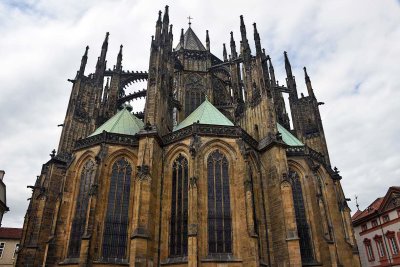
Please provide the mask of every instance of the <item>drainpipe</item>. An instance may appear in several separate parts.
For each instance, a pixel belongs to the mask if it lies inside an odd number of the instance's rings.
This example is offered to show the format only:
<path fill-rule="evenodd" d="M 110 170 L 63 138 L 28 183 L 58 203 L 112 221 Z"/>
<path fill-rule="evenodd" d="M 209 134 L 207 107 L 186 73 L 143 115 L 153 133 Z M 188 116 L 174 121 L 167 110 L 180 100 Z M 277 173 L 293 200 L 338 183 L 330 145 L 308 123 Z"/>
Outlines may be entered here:
<path fill-rule="evenodd" d="M 390 250 L 388 246 L 387 242 L 383 229 L 380 218 L 380 214 L 381 215 L 378 211 L 378 219 L 380 228 L 382 233 L 383 241 L 384 241 L 388 256 L 389 262 L 389 266 L 393 266 L 392 263 L 390 252 Z"/>

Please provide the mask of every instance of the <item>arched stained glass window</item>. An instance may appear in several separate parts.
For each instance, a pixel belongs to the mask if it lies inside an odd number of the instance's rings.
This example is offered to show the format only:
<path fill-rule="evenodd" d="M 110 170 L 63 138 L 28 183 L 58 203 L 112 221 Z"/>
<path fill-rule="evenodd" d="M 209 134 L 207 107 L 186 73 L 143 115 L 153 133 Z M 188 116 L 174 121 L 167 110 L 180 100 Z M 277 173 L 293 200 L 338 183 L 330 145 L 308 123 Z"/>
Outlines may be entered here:
<path fill-rule="evenodd" d="M 188 162 L 186 158 L 181 155 L 174 161 L 172 168 L 172 183 L 171 206 L 170 235 L 170 257 L 175 257 L 186 256 L 188 252 L 188 179 Z"/>
<path fill-rule="evenodd" d="M 202 102 L 204 102 L 205 98 L 204 83 L 203 85 L 202 77 L 198 75 L 190 75 L 186 78 L 185 85 L 185 115 L 186 117 L 192 113 Z"/>
<path fill-rule="evenodd" d="M 80 253 L 81 241 L 82 236 L 84 233 L 89 196 L 89 191 L 94 178 L 95 170 L 95 163 L 91 160 L 87 161 L 82 170 L 79 183 L 79 192 L 76 201 L 75 215 L 72 224 L 70 239 L 69 243 L 68 258 L 78 258 Z"/>
<path fill-rule="evenodd" d="M 208 195 L 208 245 L 210 254 L 223 253 L 232 253 L 232 227 L 230 207 L 229 178 L 228 169 L 229 171 L 229 164 L 227 158 L 217 150 L 208 156 L 207 163 Z"/>
<path fill-rule="evenodd" d="M 303 196 L 301 184 L 298 174 L 294 171 L 290 171 L 290 175 L 292 187 L 293 197 L 295 212 L 298 233 L 300 241 L 300 249 L 302 261 L 303 264 L 308 263 L 313 263 L 314 261 L 313 250 L 311 242 L 309 226 L 307 220 L 306 213 Z"/>
<path fill-rule="evenodd" d="M 129 203 L 132 168 L 128 161 L 124 158 L 120 158 L 113 164 L 112 169 L 108 199 L 107 210 L 105 220 L 103 236 L 102 255 L 104 259 L 125 259 L 127 256 L 128 233 L 129 215 Z"/>

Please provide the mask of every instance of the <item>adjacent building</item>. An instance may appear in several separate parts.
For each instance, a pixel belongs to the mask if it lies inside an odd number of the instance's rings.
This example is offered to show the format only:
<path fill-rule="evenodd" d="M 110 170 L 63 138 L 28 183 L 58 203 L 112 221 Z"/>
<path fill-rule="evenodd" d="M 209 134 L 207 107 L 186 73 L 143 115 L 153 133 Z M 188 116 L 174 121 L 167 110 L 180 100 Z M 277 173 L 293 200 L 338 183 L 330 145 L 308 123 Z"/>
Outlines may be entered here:
<path fill-rule="evenodd" d="M 342 189 L 340 172 L 331 165 L 319 109 L 322 103 L 317 100 L 310 78 L 304 67 L 304 77 L 308 95 L 298 95 L 296 82 L 286 51 L 283 56 L 286 70 L 286 86 L 277 83 L 271 58 L 264 52 L 255 22 L 253 26 L 255 50 L 251 51 L 243 16 L 240 17 L 240 42 L 236 43 L 233 33 L 227 35 L 230 45 L 230 54 L 222 43 L 223 58 L 219 58 L 210 51 L 210 37 L 207 30 L 204 45 L 190 25 L 186 30 L 182 29 L 178 40 L 174 46 L 172 26 L 169 22 L 169 12 L 167 6 L 163 15 L 160 10 L 151 44 L 148 71 L 126 71 L 122 65 L 122 44 L 114 68 L 107 68 L 108 32 L 102 45 L 94 73 L 85 75 L 88 52 L 87 46 L 75 78 L 71 80 L 72 89 L 58 149 L 44 165 L 35 183 L 25 219 L 17 266 L 210 266 L 270 266 L 360 266 L 358 252 L 351 225 L 350 209 Z M 133 114 L 127 103 L 141 97 L 146 97 L 144 112 Z M 139 80 L 147 80 L 147 89 L 129 94 L 124 91 L 128 85 Z M 291 129 L 283 94 L 288 94 L 294 129 Z"/>
<path fill-rule="evenodd" d="M 0 267 L 14 266 L 16 260 L 17 254 L 19 248 L 20 240 L 22 236 L 22 229 L 20 228 L 2 228 L 4 227 L 0 228 Z"/>
<path fill-rule="evenodd" d="M 6 211 L 9 211 L 9 209 L 6 204 L 6 186 L 3 180 L 5 173 L 5 171 L 4 170 L 0 170 L 0 227 L 1 225 L 3 216 Z"/>
<path fill-rule="evenodd" d="M 385 196 L 378 198 L 373 202 L 363 211 L 359 210 L 352 216 L 352 220 L 360 255 L 361 262 L 363 267 L 376 266 L 400 266 L 400 186 L 394 186 L 389 188 Z"/>

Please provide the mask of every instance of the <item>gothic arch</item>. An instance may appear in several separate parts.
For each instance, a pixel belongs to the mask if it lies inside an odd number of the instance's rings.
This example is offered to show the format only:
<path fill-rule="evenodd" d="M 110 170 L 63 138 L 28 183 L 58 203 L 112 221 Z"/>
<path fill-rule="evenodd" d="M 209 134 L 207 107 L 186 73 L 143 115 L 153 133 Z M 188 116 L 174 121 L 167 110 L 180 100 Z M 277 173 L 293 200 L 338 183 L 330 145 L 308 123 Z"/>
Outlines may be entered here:
<path fill-rule="evenodd" d="M 106 157 L 106 161 L 105 159 L 104 164 L 107 168 L 106 174 L 108 175 L 110 172 L 110 165 L 112 166 L 116 160 L 120 157 L 126 157 L 135 168 L 135 164 L 137 164 L 138 157 L 137 156 L 134 152 L 125 148 L 123 148 L 116 151 L 115 151 Z"/>
<path fill-rule="evenodd" d="M 132 213 L 130 210 L 134 175 L 134 170 L 135 166 L 125 153 L 121 153 L 112 160 L 107 173 L 104 185 L 104 199 L 107 204 L 104 210 L 103 222 L 101 234 L 101 254 L 103 259 L 113 259 L 126 260 L 129 254 L 129 250 L 130 220 Z"/>
<path fill-rule="evenodd" d="M 172 161 L 173 163 L 173 159 L 177 157 L 180 153 L 185 155 L 185 156 L 189 158 L 189 149 L 188 145 L 182 143 L 178 143 L 178 144 L 171 147 L 165 155 L 165 162 L 167 162 L 166 166 L 165 167 L 171 163 Z"/>
<path fill-rule="evenodd" d="M 299 238 L 301 257 L 303 263 L 311 263 L 315 262 L 316 253 L 314 244 L 312 236 L 313 236 L 313 228 L 310 224 L 310 213 L 309 209 L 310 207 L 307 195 L 305 176 L 307 172 L 305 170 L 302 165 L 297 162 L 289 160 L 288 165 L 289 169 L 288 178 L 291 184 L 292 190 L 293 200 L 295 211 L 297 230 Z"/>
<path fill-rule="evenodd" d="M 238 158 L 238 155 L 234 147 L 227 142 L 221 139 L 214 139 L 204 143 L 201 147 L 199 151 L 199 155 L 202 155 L 203 158 L 207 158 L 210 153 L 214 150 L 216 149 L 220 149 L 225 152 L 225 154 L 229 157 L 228 161 L 232 162 Z"/>
<path fill-rule="evenodd" d="M 69 216 L 69 234 L 67 240 L 66 252 L 68 258 L 75 258 L 79 257 L 82 236 L 84 232 L 87 216 L 87 212 L 89 201 L 89 194 L 98 167 L 93 157 L 89 153 L 82 156 L 78 169 L 79 171 L 75 174 L 73 186 L 74 190 L 73 189 L 74 194 Z"/>

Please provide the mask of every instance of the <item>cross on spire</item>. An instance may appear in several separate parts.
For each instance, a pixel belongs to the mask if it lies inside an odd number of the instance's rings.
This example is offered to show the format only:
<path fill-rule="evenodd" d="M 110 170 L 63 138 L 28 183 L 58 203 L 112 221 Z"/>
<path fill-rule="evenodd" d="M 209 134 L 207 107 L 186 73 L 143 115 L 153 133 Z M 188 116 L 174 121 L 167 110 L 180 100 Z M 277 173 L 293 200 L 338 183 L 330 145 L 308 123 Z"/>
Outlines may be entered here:
<path fill-rule="evenodd" d="M 189 20 L 189 24 L 188 22 L 190 28 L 191 24 L 191 20 L 194 18 L 190 17 L 190 14 L 189 17 L 186 18 Z"/>

